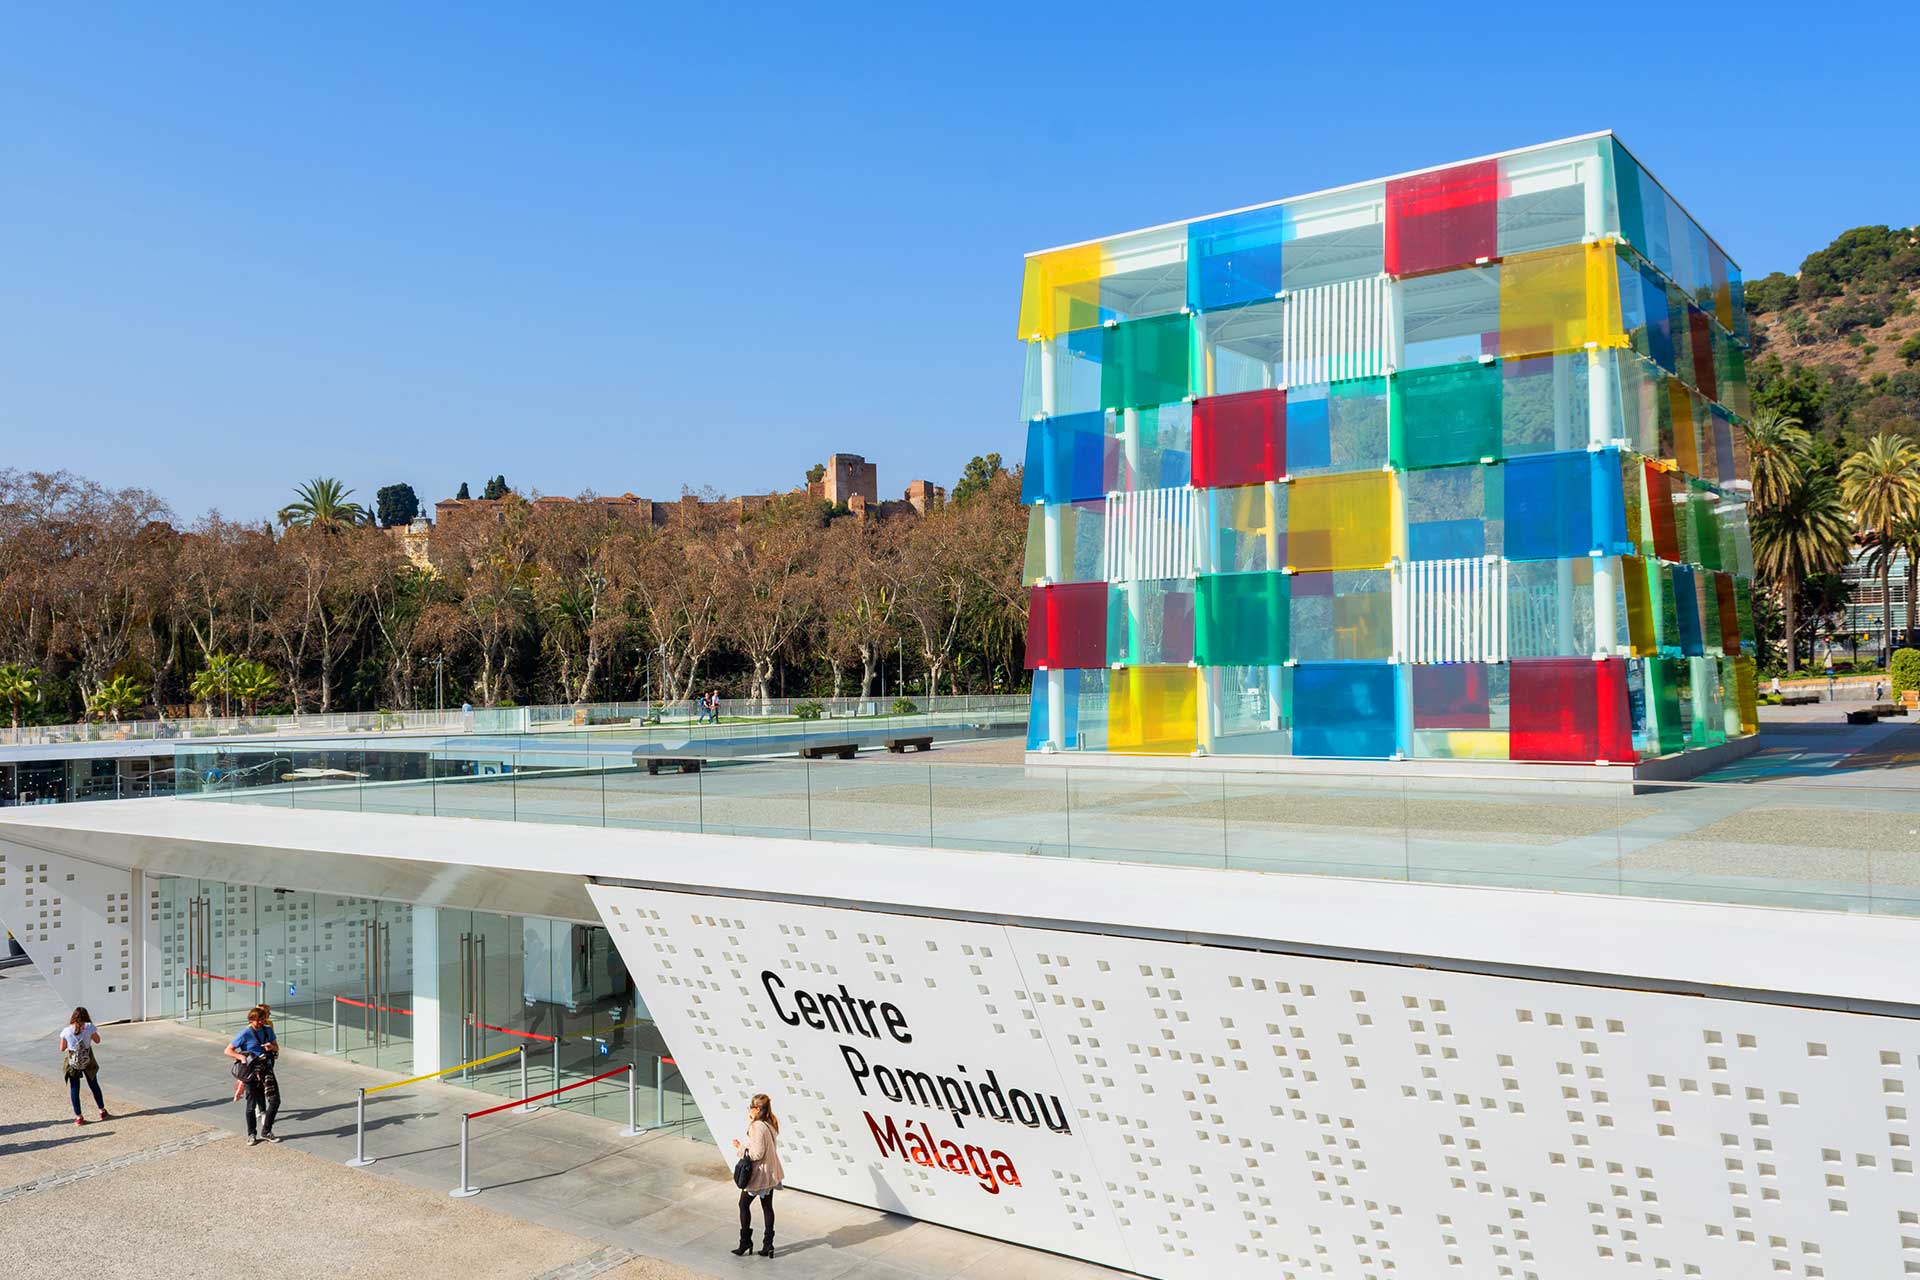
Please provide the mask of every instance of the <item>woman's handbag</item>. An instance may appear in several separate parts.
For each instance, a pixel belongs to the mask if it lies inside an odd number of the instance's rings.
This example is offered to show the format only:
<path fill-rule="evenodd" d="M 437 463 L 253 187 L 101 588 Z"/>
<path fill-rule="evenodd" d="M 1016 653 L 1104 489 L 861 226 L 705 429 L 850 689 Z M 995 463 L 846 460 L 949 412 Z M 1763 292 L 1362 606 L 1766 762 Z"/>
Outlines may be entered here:
<path fill-rule="evenodd" d="M 736 1162 L 733 1171 L 733 1180 L 736 1187 L 744 1190 L 751 1180 L 754 1167 L 754 1161 L 750 1156 L 742 1154 Z"/>

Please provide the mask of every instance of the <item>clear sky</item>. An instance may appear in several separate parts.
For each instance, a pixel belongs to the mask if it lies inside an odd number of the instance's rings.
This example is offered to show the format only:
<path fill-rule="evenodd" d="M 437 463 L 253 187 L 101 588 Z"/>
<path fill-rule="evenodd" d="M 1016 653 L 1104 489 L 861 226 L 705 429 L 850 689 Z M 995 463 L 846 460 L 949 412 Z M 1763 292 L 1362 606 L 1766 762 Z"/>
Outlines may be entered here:
<path fill-rule="evenodd" d="M 59 469 L 160 490 L 182 515 L 266 516 L 308 475 L 337 474 L 368 502 L 380 484 L 408 480 L 427 504 L 500 471 L 521 491 L 677 494 L 683 484 L 740 492 L 784 488 L 834 449 L 878 461 L 883 496 L 921 475 L 948 484 L 973 453 L 1020 454 L 1016 318 L 1023 251 L 1594 130 L 1613 127 L 1753 277 L 1797 262 L 1852 224 L 1920 222 L 1912 60 L 1920 24 L 1903 5 L 1301 6 L 1268 4 L 516 5 L 10 6 L 0 21 L 0 467 Z"/>

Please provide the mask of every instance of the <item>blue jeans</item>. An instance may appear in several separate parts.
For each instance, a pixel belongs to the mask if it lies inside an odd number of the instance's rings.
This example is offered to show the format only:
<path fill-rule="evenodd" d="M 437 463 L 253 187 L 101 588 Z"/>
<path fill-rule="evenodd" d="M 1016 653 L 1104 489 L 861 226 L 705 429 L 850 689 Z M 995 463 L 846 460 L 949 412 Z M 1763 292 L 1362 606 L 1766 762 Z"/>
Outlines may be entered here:
<path fill-rule="evenodd" d="M 97 1072 L 87 1072 L 83 1074 L 72 1074 L 68 1076 L 73 1114 L 77 1117 L 81 1116 L 80 1086 L 83 1077 L 89 1087 L 98 1110 L 105 1110 L 103 1095 L 97 1081 Z"/>

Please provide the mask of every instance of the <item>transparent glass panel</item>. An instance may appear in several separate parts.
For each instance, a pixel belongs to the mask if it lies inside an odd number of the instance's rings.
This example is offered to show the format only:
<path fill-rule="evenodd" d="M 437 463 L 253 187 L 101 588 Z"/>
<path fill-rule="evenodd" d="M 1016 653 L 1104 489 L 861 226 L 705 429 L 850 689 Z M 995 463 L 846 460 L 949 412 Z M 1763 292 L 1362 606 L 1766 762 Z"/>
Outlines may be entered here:
<path fill-rule="evenodd" d="M 1327 573 L 1299 573 L 1292 575 L 1291 614 L 1291 656 L 1303 662 L 1382 662 L 1391 657 L 1393 617 L 1391 575 L 1386 569 Z"/>

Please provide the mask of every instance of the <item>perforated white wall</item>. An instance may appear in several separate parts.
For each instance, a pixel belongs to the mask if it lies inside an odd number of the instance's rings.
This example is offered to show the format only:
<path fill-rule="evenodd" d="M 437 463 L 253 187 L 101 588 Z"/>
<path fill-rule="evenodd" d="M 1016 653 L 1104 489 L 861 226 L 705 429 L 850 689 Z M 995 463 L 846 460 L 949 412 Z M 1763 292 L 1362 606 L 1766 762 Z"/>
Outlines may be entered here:
<path fill-rule="evenodd" d="M 1920 1025 L 1900 1019 L 1046 930 L 599 886 L 592 892 L 715 1133 L 725 1142 L 739 1128 L 750 1093 L 768 1091 L 783 1119 L 782 1151 L 790 1184 L 1158 1276 L 1517 1277 L 1540 1280 L 1612 1275 L 1877 1277 L 1920 1274 L 1920 1184 L 1914 1173 L 1908 1093 L 1920 1087 Z M 1019 1182 L 912 1162 L 907 1124 L 942 1139 L 1004 1153 Z M 1060 1098 L 1069 1132 L 980 1116 L 987 1080 L 1041 1099 Z M 799 1026 L 799 991 L 827 993 L 812 1011 L 824 1027 L 843 982 L 880 1035 Z M 909 1072 L 923 1072 L 943 1103 L 923 1106 Z M 910 1043 L 890 1034 L 881 1000 L 896 1005 Z M 901 1151 L 882 1150 L 889 1118 L 902 1132 Z M 886 1096 L 883 1065 L 903 1100 Z"/>
<path fill-rule="evenodd" d="M 134 928 L 134 912 L 147 906 L 134 900 L 135 880 L 133 873 L 0 842 L 0 923 L 13 933 L 64 1004 L 85 1005 L 99 1024 L 137 1016 L 136 985 L 145 967 L 135 953 L 140 932 Z"/>

